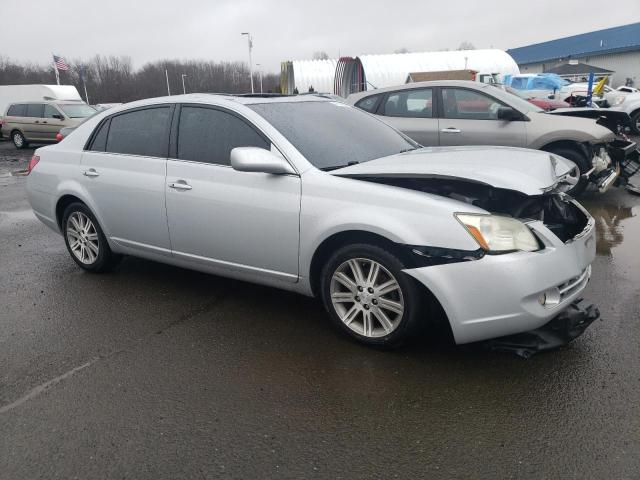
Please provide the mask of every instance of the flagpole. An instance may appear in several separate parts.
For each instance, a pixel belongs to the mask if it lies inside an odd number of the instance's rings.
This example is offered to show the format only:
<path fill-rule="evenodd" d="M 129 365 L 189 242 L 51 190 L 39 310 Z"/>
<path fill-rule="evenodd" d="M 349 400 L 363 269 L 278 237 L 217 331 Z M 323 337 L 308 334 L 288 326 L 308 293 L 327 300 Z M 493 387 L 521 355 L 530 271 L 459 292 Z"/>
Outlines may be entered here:
<path fill-rule="evenodd" d="M 85 96 L 85 100 L 88 105 L 89 103 L 88 94 L 87 92 L 85 76 L 86 70 L 85 65 L 81 65 L 79 71 L 81 79 L 83 84 Z"/>
<path fill-rule="evenodd" d="M 60 85 L 59 73 L 57 67 L 57 65 L 55 61 L 55 55 L 52 53 L 53 62 L 55 73 L 57 85 Z"/>

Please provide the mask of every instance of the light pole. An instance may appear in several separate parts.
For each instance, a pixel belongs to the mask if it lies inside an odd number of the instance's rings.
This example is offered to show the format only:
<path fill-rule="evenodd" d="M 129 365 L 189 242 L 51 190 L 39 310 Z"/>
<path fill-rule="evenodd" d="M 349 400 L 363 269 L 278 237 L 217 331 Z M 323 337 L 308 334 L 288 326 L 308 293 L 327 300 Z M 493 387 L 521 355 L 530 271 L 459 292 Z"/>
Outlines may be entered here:
<path fill-rule="evenodd" d="M 181 74 L 183 90 L 183 94 L 186 94 L 185 81 L 185 77 L 189 76 L 185 74 Z"/>
<path fill-rule="evenodd" d="M 246 35 L 248 40 L 249 58 L 250 77 L 251 83 L 251 93 L 255 93 L 254 92 L 253 73 L 252 62 L 252 37 L 250 33 L 248 32 L 242 32 L 241 35 Z"/>
<path fill-rule="evenodd" d="M 263 83 L 262 72 L 261 68 L 258 68 L 260 83 L 260 93 L 263 93 Z M 256 67 L 261 67 L 261 64 L 256 63 Z"/>
<path fill-rule="evenodd" d="M 166 82 L 167 86 L 168 95 L 171 96 L 169 82 L 168 71 L 169 70 L 165 69 Z"/>

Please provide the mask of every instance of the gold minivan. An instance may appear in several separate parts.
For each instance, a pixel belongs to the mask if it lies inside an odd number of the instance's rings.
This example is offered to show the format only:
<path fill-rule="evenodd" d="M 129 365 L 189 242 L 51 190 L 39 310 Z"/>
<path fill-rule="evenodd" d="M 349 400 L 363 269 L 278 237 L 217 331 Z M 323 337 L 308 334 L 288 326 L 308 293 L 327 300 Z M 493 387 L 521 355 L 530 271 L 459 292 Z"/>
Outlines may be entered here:
<path fill-rule="evenodd" d="M 87 118 L 95 114 L 97 110 L 83 102 L 65 101 L 41 101 L 37 102 L 18 102 L 9 105 L 4 115 L 1 129 L 3 137 L 10 138 L 18 149 L 26 148 L 31 143 L 53 143 L 57 141 L 56 136 L 62 128 L 76 126 Z"/>

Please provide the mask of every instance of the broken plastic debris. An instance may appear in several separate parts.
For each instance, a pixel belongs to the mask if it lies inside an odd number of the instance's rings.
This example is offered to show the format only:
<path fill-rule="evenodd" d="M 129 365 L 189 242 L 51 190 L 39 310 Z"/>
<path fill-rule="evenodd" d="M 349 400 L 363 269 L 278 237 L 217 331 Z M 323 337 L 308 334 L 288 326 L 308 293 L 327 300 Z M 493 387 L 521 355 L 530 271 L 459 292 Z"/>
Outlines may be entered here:
<path fill-rule="evenodd" d="M 566 345 L 582 334 L 591 323 L 600 317 L 600 312 L 593 304 L 583 307 L 579 304 L 583 299 L 579 299 L 574 302 L 563 312 L 541 327 L 530 331 L 489 340 L 482 343 L 483 347 L 492 351 L 507 352 L 515 354 L 526 359 L 537 353 L 555 349 Z"/>

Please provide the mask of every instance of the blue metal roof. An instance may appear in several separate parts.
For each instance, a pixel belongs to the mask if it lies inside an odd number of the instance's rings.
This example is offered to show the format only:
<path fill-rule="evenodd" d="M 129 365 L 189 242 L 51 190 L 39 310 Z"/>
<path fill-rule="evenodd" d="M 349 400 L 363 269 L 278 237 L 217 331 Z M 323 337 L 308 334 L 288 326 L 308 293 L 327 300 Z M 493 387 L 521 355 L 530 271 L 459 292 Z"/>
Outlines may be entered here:
<path fill-rule="evenodd" d="M 507 50 L 507 51 L 519 65 L 542 62 L 552 60 L 572 58 L 635 50 L 640 50 L 640 22 L 596 31 Z"/>

